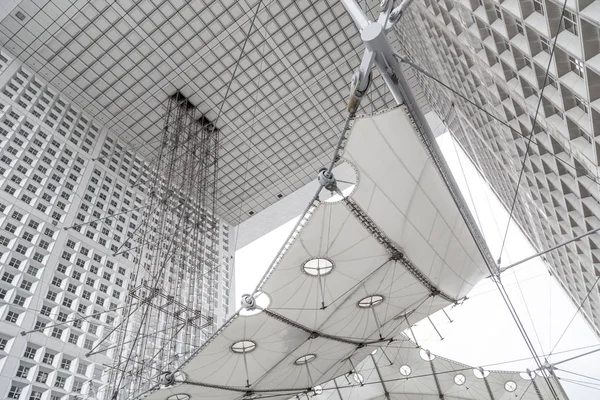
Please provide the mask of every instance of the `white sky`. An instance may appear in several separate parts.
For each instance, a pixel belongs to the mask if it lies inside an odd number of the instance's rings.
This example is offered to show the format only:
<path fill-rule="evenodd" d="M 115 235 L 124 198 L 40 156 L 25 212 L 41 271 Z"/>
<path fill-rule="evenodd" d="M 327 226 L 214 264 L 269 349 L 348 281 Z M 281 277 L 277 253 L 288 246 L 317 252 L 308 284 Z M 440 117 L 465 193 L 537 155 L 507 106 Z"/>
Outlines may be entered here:
<path fill-rule="evenodd" d="M 536 366 L 495 285 L 490 280 L 485 280 L 475 287 L 464 304 L 447 311 L 452 319 L 452 324 L 441 311 L 431 317 L 445 340 L 440 338 L 427 320 L 421 321 L 413 330 L 420 345 L 436 354 L 474 366 L 483 366 L 498 370 L 534 370 Z M 542 261 L 536 259 L 523 264 L 502 276 L 503 282 L 514 305 L 539 355 L 552 353 L 548 360 L 553 363 L 600 348 L 600 340 L 595 336 L 582 317 L 576 314 L 576 308 L 550 274 Z M 448 133 L 438 138 L 438 143 L 476 219 L 480 221 L 482 231 L 493 255 L 497 259 L 509 215 L 458 145 L 455 146 Z M 238 306 L 242 294 L 251 293 L 295 225 L 296 218 L 236 252 L 235 271 L 235 298 Z M 571 400 L 600 399 L 600 351 L 557 366 L 564 387 Z M 509 231 L 502 260 L 504 266 L 536 253 L 518 228 L 513 222 Z M 573 318 L 571 325 L 565 329 Z"/>

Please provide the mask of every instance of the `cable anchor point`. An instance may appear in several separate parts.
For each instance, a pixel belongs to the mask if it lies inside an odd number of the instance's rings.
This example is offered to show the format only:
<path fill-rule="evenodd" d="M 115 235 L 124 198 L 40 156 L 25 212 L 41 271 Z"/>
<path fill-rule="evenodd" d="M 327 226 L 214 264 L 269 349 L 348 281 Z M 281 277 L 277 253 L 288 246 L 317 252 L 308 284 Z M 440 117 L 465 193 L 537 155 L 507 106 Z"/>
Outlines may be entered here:
<path fill-rule="evenodd" d="M 165 372 L 161 375 L 160 380 L 160 384 L 163 386 L 168 387 L 172 386 L 176 383 L 175 380 L 175 373 L 171 372 Z"/>
<path fill-rule="evenodd" d="M 241 304 L 242 308 L 248 311 L 252 311 L 252 310 L 256 309 L 256 299 L 250 294 L 246 294 L 242 296 Z"/>
<path fill-rule="evenodd" d="M 320 185 L 331 192 L 335 192 L 338 191 L 337 182 L 332 172 L 327 169 L 328 168 L 322 167 L 318 172 L 318 181 Z"/>
<path fill-rule="evenodd" d="M 366 72 L 360 69 L 353 74 L 350 85 L 350 92 L 349 97 L 347 103 L 347 109 L 350 115 L 355 115 L 360 105 L 361 101 L 363 97 L 366 93 L 369 87 L 372 80 L 372 72 L 370 71 Z"/>

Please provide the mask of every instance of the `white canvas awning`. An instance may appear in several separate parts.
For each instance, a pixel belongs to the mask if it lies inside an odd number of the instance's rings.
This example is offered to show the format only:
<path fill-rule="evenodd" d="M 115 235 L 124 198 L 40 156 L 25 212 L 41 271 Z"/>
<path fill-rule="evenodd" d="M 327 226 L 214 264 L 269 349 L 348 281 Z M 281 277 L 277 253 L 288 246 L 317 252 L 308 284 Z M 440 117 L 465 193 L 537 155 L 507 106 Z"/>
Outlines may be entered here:
<path fill-rule="evenodd" d="M 407 339 L 380 348 L 358 365 L 355 371 L 341 376 L 317 388 L 308 395 L 315 400 L 427 400 L 452 399 L 473 400 L 507 400 L 511 399 L 530 400 L 554 399 L 542 377 L 532 372 L 491 371 L 470 366 L 440 357 L 419 348 L 411 341 Z"/>
<path fill-rule="evenodd" d="M 236 399 L 255 398 L 286 399 L 336 378 L 340 382 L 359 365 L 368 369 L 369 358 L 361 364 L 375 349 L 385 347 L 389 350 L 408 343 L 402 332 L 416 322 L 463 298 L 477 282 L 489 274 L 484 257 L 435 163 L 420 142 L 413 124 L 402 107 L 385 113 L 356 120 L 341 153 L 341 166 L 333 171 L 344 194 L 328 202 L 315 198 L 287 243 L 277 256 L 255 293 L 258 303 L 265 310 L 240 311 L 192 358 L 181 367 L 187 382 L 149 393 L 147 399 L 186 399 Z M 391 383 L 389 389 L 403 399 L 425 399 L 437 394 L 418 378 Z M 440 388 L 450 396 L 461 391 L 446 374 L 439 378 Z M 371 394 L 364 386 L 366 397 L 350 388 L 349 398 L 379 398 L 383 395 L 374 388 Z M 441 371 L 454 366 L 449 360 L 436 359 Z M 412 363 L 413 372 L 430 366 L 422 361 Z M 505 392 L 500 384 L 498 399 Z M 342 180 L 335 171 L 344 171 Z M 413 357 L 417 350 L 404 356 Z M 398 375 L 394 365 L 393 374 Z"/>

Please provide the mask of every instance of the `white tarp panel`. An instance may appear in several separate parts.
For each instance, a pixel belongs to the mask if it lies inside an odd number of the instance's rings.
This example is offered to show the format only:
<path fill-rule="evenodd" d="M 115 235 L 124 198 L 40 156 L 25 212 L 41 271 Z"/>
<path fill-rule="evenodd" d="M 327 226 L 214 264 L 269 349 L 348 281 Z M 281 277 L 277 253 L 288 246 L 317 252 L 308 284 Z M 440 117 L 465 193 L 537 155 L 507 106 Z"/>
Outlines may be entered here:
<path fill-rule="evenodd" d="M 381 267 L 389 264 L 390 255 L 354 217 L 342 203 L 325 203 L 318 207 L 300 234 L 297 240 L 288 251 L 269 277 L 267 281 L 260 289 L 271 297 L 271 310 L 313 330 L 320 328 L 330 320 L 337 307 L 341 305 L 350 291 L 357 290 L 365 278 Z M 302 267 L 308 260 L 322 258 L 330 260 L 335 265 L 331 273 L 318 277 L 308 275 Z M 327 333 L 336 334 L 347 325 L 347 321 L 339 326 L 331 326 Z M 322 309 L 323 297 L 326 308 Z"/>
<path fill-rule="evenodd" d="M 451 196 L 419 140 L 407 115 L 402 109 L 398 109 L 369 118 L 358 120 L 349 138 L 342 156 L 356 167 L 359 173 L 359 184 L 352 197 L 373 220 L 408 256 L 436 286 L 456 299 L 463 297 L 484 276 L 489 274 L 475 243 Z"/>
<path fill-rule="evenodd" d="M 189 360 L 180 368 L 190 382 L 150 392 L 146 398 L 163 400 L 172 395 L 187 394 L 193 399 L 289 398 L 292 393 L 304 393 L 316 385 L 329 381 L 323 398 L 331 398 L 331 380 L 336 376 L 348 398 L 381 398 L 381 385 L 375 385 L 369 380 L 378 379 L 371 371 L 359 392 L 346 381 L 346 374 L 351 371 L 376 348 L 414 347 L 401 334 L 409 326 L 461 298 L 487 274 L 484 261 L 445 185 L 418 139 L 403 109 L 399 108 L 383 114 L 358 120 L 349 136 L 341 156 L 357 170 L 356 185 L 353 192 L 336 202 L 326 203 L 317 198 L 269 270 L 256 292 L 268 296 L 270 302 L 263 312 L 244 316 L 239 313 Z M 389 388 L 398 399 L 424 399 L 436 394 L 429 381 L 414 378 L 390 383 Z M 253 350 L 242 354 L 231 351 L 243 341 L 252 343 Z M 427 361 L 409 359 L 415 372 L 430 368 Z M 460 396 L 450 381 L 440 380 L 443 390 Z M 298 364 L 298 360 L 305 356 L 312 359 L 307 364 Z M 402 353 L 402 357 L 415 357 L 412 353 Z M 389 370 L 397 376 L 397 365 Z M 368 367 L 370 357 L 360 365 Z M 380 348 L 376 359 L 384 356 Z"/>
<path fill-rule="evenodd" d="M 522 400 L 541 400 L 535 388 L 539 390 L 542 399 L 549 399 L 553 398 L 545 381 L 539 376 L 535 375 L 535 386 L 525 373 L 484 370 L 485 379 L 473 367 L 443 358 L 431 355 L 432 360 L 427 359 L 427 355 L 422 356 L 422 350 L 409 340 L 403 342 L 399 341 L 385 348 L 381 348 L 371 357 L 366 358 L 356 369 L 363 379 L 362 386 L 353 378 L 354 374 L 347 374 L 323 385 L 323 393 L 310 398 L 316 400 L 356 400 L 387 399 L 385 392 L 389 394 L 389 399 L 408 400 L 441 399 L 440 394 L 445 399 L 480 400 L 491 400 L 490 390 L 495 400 L 517 399 Z M 556 388 L 556 381 L 552 381 Z"/>

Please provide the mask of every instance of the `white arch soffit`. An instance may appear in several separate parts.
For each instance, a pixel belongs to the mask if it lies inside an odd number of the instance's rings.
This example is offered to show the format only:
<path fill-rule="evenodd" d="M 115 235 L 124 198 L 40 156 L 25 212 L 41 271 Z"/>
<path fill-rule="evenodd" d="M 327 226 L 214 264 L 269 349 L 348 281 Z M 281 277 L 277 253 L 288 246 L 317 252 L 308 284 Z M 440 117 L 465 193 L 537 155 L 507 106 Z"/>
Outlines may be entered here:
<path fill-rule="evenodd" d="M 401 107 L 375 116 L 358 119 L 348 137 L 342 154 L 358 171 L 357 186 L 351 195 L 339 202 L 323 203 L 315 199 L 257 288 L 268 295 L 271 301 L 267 310 L 252 316 L 234 315 L 182 368 L 189 380 L 202 385 L 183 385 L 147 393 L 147 399 L 163 399 L 173 394 L 186 393 L 197 399 L 243 399 L 244 392 L 282 390 L 281 396 L 269 391 L 269 398 L 289 399 L 292 389 L 300 392 L 350 371 L 376 347 L 397 339 L 409 326 L 464 297 L 473 286 L 487 275 L 484 261 L 444 182 L 418 139 L 417 132 Z M 333 262 L 333 270 L 324 276 L 310 276 L 301 269 L 305 262 L 316 258 L 324 258 Z M 234 354 L 229 347 L 238 340 L 251 340 L 257 343 L 256 349 L 246 355 Z M 374 307 L 358 308 L 359 300 L 372 295 L 382 295 L 384 302 Z M 298 366 L 293 362 L 304 354 L 316 354 L 318 358 L 305 365 Z"/>

